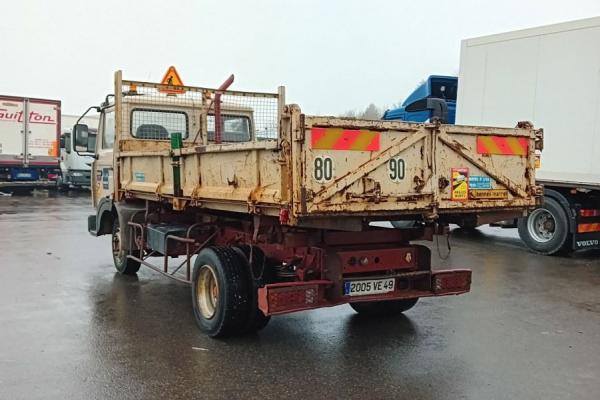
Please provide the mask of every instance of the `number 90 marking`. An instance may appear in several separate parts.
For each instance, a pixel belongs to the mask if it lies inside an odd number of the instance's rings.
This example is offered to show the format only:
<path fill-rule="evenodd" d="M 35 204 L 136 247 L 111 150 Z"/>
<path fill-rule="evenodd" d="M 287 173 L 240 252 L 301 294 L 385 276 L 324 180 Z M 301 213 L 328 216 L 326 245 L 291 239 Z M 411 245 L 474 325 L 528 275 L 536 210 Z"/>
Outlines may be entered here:
<path fill-rule="evenodd" d="M 396 157 L 398 158 L 391 158 L 388 162 L 388 168 L 389 176 L 391 180 L 397 182 L 404 179 L 405 175 L 405 162 L 402 158 Z"/>
<path fill-rule="evenodd" d="M 334 171 L 334 166 L 333 161 L 330 157 L 326 156 L 319 156 L 314 158 L 314 177 L 317 182 L 325 182 L 329 181 L 333 179 Z"/>

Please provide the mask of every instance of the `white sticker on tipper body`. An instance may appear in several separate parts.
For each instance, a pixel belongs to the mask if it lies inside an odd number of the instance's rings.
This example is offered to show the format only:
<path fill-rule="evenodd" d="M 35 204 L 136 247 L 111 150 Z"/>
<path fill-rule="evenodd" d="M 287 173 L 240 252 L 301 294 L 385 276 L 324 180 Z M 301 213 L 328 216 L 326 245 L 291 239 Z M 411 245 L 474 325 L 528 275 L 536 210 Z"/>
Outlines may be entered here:
<path fill-rule="evenodd" d="M 391 180 L 395 182 L 399 182 L 404 179 L 405 175 L 405 160 L 399 157 L 393 157 L 388 162 L 388 175 Z"/>
<path fill-rule="evenodd" d="M 315 180 L 320 183 L 324 183 L 332 180 L 335 172 L 334 163 L 331 157 L 324 155 L 326 156 L 318 156 L 314 158 L 313 165 L 313 176 Z"/>

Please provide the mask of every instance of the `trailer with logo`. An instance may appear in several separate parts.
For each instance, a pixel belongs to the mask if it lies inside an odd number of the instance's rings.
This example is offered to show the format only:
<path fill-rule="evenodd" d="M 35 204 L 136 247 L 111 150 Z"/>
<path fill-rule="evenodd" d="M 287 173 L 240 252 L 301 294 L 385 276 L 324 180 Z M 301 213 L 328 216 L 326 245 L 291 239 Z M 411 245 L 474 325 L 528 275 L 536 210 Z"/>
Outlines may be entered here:
<path fill-rule="evenodd" d="M 541 147 L 542 133 L 529 125 L 511 129 L 365 120 L 305 115 L 297 105 L 285 103 L 283 87 L 273 94 L 227 90 L 234 77 L 217 89 L 184 86 L 171 70 L 161 84 L 123 80 L 120 70 L 115 76 L 115 94 L 95 109 L 102 114 L 97 137 L 90 141 L 88 126 L 75 126 L 76 151 L 96 153 L 92 169 L 92 193 L 95 212 L 87 221 L 91 235 L 111 235 L 114 266 L 120 273 L 135 274 L 142 265 L 191 286 L 193 312 L 200 329 L 211 336 L 232 335 L 262 329 L 273 315 L 346 304 L 361 313 L 391 316 L 413 307 L 419 298 L 463 294 L 470 290 L 471 271 L 467 269 L 436 270 L 431 267 L 430 249 L 414 240 L 431 240 L 434 234 L 445 233 L 448 222 L 458 215 L 475 214 L 491 220 L 522 215 L 537 205 L 542 191 L 535 184 L 535 149 Z M 477 151 L 478 142 L 488 140 L 517 140 L 525 153 L 517 155 L 484 154 Z M 392 219 L 416 221 L 405 229 L 390 229 L 374 226 L 370 222 Z M 491 183 L 492 188 L 478 191 L 464 185 L 470 175 Z"/>
<path fill-rule="evenodd" d="M 55 187 L 59 172 L 59 146 L 61 101 L 54 100 L 9 96 L 0 96 L 0 190 L 7 189 L 24 188 Z"/>

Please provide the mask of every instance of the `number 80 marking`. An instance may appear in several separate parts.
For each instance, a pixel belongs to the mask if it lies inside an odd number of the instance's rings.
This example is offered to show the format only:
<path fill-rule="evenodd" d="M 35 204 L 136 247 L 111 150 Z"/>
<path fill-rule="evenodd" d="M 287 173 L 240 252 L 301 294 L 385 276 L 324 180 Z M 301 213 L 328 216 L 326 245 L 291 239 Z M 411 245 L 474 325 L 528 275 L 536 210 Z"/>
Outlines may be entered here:
<path fill-rule="evenodd" d="M 325 182 L 329 181 L 333 179 L 334 172 L 334 168 L 333 161 L 330 157 L 326 156 L 319 156 L 314 158 L 314 177 L 317 182 Z"/>
<path fill-rule="evenodd" d="M 388 162 L 388 168 L 389 176 L 391 180 L 397 182 L 404 179 L 405 175 L 405 163 L 402 158 L 396 157 L 398 158 L 391 158 Z"/>

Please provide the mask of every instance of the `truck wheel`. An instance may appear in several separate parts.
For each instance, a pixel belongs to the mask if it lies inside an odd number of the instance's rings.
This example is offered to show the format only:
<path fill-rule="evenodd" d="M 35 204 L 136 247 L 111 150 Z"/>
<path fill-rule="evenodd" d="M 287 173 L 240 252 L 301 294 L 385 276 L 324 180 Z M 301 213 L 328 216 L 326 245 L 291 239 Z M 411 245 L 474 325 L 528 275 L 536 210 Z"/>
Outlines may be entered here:
<path fill-rule="evenodd" d="M 232 248 L 242 257 L 248 272 L 248 277 L 250 285 L 250 309 L 247 322 L 244 330 L 249 333 L 259 331 L 266 327 L 271 318 L 270 316 L 265 316 L 262 311 L 258 308 L 258 288 L 264 286 L 268 281 L 268 271 L 266 263 L 266 258 L 263 251 L 259 247 L 253 246 L 244 245 Z M 248 261 L 252 257 L 252 266 Z"/>
<path fill-rule="evenodd" d="M 195 260 L 192 278 L 192 300 L 195 319 L 199 327 L 203 332 L 212 337 L 224 337 L 244 333 L 248 322 L 251 306 L 250 285 L 248 267 L 244 265 L 242 257 L 232 248 L 222 247 L 210 247 L 202 250 Z"/>
<path fill-rule="evenodd" d="M 529 248 L 538 253 L 544 255 L 555 255 L 569 250 L 571 246 L 568 240 L 569 236 L 569 227 L 567 214 L 562 207 L 556 200 L 546 197 L 542 206 L 532 211 L 527 217 L 519 219 L 518 224 L 518 230 L 520 238 Z"/>
<path fill-rule="evenodd" d="M 115 267 L 120 274 L 131 275 L 136 274 L 140 267 L 140 263 L 127 257 L 130 253 L 126 250 L 121 249 L 121 231 L 118 217 L 113 218 L 112 235 L 112 250 L 113 260 Z"/>
<path fill-rule="evenodd" d="M 59 175 L 56 182 L 58 191 L 63 192 L 69 191 L 67 190 L 69 189 L 68 185 L 65 185 L 62 177 L 62 173 L 61 175 Z"/>
<path fill-rule="evenodd" d="M 418 297 L 413 299 L 392 300 L 386 301 L 360 302 L 350 303 L 350 305 L 357 313 L 372 316 L 380 316 L 397 315 L 406 311 L 413 307 L 418 302 Z"/>

